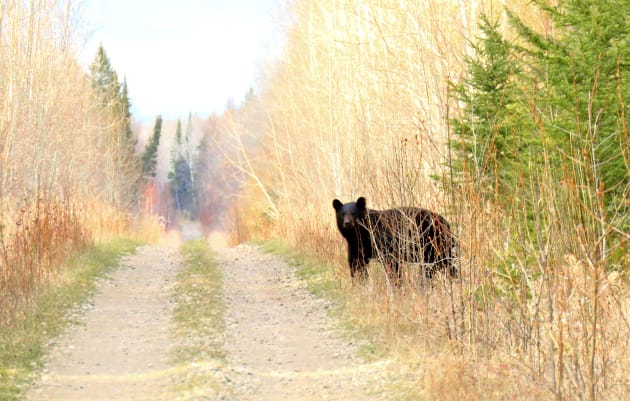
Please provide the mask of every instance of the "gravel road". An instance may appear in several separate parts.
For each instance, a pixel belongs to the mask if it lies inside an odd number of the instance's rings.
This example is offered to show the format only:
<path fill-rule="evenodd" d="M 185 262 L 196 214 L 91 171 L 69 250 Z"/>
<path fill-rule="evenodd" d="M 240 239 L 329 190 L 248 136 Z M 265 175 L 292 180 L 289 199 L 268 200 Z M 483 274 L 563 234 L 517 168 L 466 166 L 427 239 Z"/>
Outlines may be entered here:
<path fill-rule="evenodd" d="M 328 313 L 329 304 L 311 295 L 296 277 L 293 268 L 276 256 L 263 253 L 250 244 L 221 250 L 218 257 L 223 274 L 227 306 L 227 340 L 225 345 L 229 364 L 234 372 L 231 377 L 239 400 L 363 400 L 376 399 L 386 366 L 385 362 L 367 363 L 357 356 L 357 343 L 342 336 Z"/>
<path fill-rule="evenodd" d="M 194 399 L 275 400 L 355 400 L 383 399 L 381 389 L 388 362 L 366 362 L 357 356 L 358 343 L 341 335 L 333 318 L 328 315 L 328 303 L 311 295 L 295 275 L 294 269 L 277 257 L 266 254 L 251 245 L 217 249 L 217 259 L 224 278 L 226 333 L 223 348 L 228 360 L 220 373 L 229 383 L 230 393 Z M 112 277 L 101 282 L 97 294 L 92 301 L 75 312 L 73 318 L 80 321 L 52 343 L 44 371 L 27 395 L 27 399 L 35 401 L 114 400 L 155 401 L 182 398 L 173 393 L 177 373 L 169 363 L 170 354 L 177 341 L 170 335 L 173 304 L 170 294 L 181 260 L 176 248 L 159 245 L 141 247 L 136 254 L 124 258 Z"/>
<path fill-rule="evenodd" d="M 169 360 L 171 343 L 169 335 L 173 307 L 170 294 L 176 273 L 181 264 L 177 249 L 160 246 L 148 246 L 138 249 L 138 253 L 124 258 L 111 278 L 100 281 L 98 292 L 92 300 L 73 313 L 71 318 L 79 321 L 60 337 L 54 341 L 41 377 L 32 387 L 26 399 L 34 401 L 115 400 L 135 400 L 158 401 L 171 399 L 169 392 L 171 385 Z"/>

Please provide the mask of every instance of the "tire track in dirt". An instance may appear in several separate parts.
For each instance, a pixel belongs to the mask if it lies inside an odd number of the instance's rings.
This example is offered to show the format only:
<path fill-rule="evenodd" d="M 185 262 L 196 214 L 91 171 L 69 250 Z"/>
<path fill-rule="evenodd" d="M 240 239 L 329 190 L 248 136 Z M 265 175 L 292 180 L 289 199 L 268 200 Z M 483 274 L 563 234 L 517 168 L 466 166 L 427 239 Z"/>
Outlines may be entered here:
<path fill-rule="evenodd" d="M 266 254 L 250 244 L 221 250 L 217 258 L 224 277 L 224 290 L 227 308 L 225 349 L 230 371 L 229 377 L 239 400 L 374 400 L 382 390 L 387 362 L 367 363 L 357 356 L 358 344 L 351 340 L 342 338 L 328 314 L 328 306 L 326 302 L 311 295 L 295 275 L 293 268 L 276 256 Z"/>
<path fill-rule="evenodd" d="M 149 401 L 170 400 L 169 392 L 172 384 L 169 369 L 170 347 L 170 323 L 172 312 L 171 289 L 181 263 L 176 249 L 162 246 L 146 246 L 138 249 L 137 254 L 125 257 L 111 277 L 100 282 L 98 292 L 90 303 L 84 305 L 70 317 L 79 321 L 53 342 L 41 377 L 31 388 L 27 400 L 40 401 L 105 400 L 109 401 L 124 400 Z"/>

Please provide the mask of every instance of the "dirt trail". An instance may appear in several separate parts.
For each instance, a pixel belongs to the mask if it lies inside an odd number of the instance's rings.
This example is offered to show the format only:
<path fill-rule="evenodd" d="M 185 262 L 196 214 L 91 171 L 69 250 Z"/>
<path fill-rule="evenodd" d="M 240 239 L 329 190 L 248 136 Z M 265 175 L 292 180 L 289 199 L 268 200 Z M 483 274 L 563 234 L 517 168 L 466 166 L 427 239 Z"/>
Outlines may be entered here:
<path fill-rule="evenodd" d="M 168 392 L 171 382 L 169 375 L 171 302 L 170 295 L 171 286 L 175 283 L 175 275 L 180 265 L 177 249 L 157 246 L 147 246 L 139 249 L 136 255 L 125 257 L 111 278 L 100 281 L 98 293 L 91 302 L 82 306 L 72 317 L 79 320 L 79 324 L 73 326 L 62 336 L 55 340 L 41 378 L 31 389 L 26 399 L 33 401 L 113 400 L 138 400 L 157 401 L 170 399 Z"/>
<path fill-rule="evenodd" d="M 376 399 L 373 395 L 381 392 L 386 362 L 367 364 L 356 356 L 358 346 L 352 341 L 341 337 L 327 311 L 329 305 L 309 294 L 294 274 L 294 269 L 278 258 L 264 253 L 249 244 L 219 249 L 217 257 L 224 279 L 227 324 L 223 348 L 228 360 L 217 373 L 231 390 L 229 394 L 220 394 L 216 400 L 361 400 Z M 26 398 L 33 401 L 114 400 L 168 400 L 177 398 L 173 391 L 177 373 L 168 362 L 176 340 L 172 336 L 171 317 L 173 309 L 171 291 L 181 261 L 177 249 L 158 245 L 139 248 L 137 254 L 124 258 L 112 277 L 100 282 L 97 296 L 73 315 L 81 323 L 73 326 L 53 344 L 41 377 L 32 387 Z M 196 230 L 186 229 L 183 238 L 196 237 Z"/>
<path fill-rule="evenodd" d="M 234 372 L 231 376 L 239 400 L 361 400 L 376 399 L 376 394 L 380 393 L 386 366 L 385 361 L 368 364 L 356 356 L 357 344 L 340 336 L 327 312 L 329 306 L 323 301 L 312 296 L 295 276 L 294 269 L 278 258 L 261 252 L 248 244 L 220 251 L 219 259 L 224 278 L 227 307 L 227 340 L 225 346 L 228 356 L 228 362 Z"/>

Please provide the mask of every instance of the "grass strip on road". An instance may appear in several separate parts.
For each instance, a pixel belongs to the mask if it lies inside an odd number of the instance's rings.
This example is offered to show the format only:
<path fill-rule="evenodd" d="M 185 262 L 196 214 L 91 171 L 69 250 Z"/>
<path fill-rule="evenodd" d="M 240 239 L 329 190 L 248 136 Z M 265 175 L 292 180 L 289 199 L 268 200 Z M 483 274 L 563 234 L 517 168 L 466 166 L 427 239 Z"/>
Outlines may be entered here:
<path fill-rule="evenodd" d="M 173 296 L 176 304 L 174 310 L 174 341 L 176 345 L 173 354 L 172 362 L 176 367 L 175 389 L 176 400 L 186 400 L 204 397 L 211 399 L 218 395 L 225 396 L 232 393 L 225 371 L 226 361 L 223 347 L 225 331 L 225 306 L 223 300 L 223 285 L 222 276 L 208 243 L 203 240 L 185 242 L 181 248 L 184 265 L 178 274 Z"/>

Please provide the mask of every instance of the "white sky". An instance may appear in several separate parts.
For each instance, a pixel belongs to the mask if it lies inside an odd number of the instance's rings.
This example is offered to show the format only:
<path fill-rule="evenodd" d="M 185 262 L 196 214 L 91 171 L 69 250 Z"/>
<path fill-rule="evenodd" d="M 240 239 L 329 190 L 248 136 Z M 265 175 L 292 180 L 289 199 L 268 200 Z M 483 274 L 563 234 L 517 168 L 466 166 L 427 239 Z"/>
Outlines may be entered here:
<path fill-rule="evenodd" d="M 181 117 L 184 121 L 189 112 L 202 115 L 221 113 L 230 97 L 239 105 L 250 86 L 255 88 L 256 77 L 280 44 L 276 20 L 278 0 L 85 0 L 83 12 L 89 22 L 92 32 L 81 55 L 82 62 L 87 66 L 93 60 L 98 44 L 102 44 L 121 80 L 126 76 L 135 118 L 152 122 L 158 113 L 167 119 Z"/>

